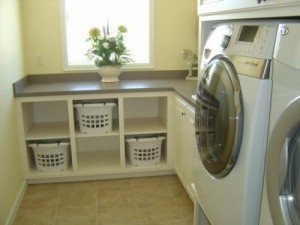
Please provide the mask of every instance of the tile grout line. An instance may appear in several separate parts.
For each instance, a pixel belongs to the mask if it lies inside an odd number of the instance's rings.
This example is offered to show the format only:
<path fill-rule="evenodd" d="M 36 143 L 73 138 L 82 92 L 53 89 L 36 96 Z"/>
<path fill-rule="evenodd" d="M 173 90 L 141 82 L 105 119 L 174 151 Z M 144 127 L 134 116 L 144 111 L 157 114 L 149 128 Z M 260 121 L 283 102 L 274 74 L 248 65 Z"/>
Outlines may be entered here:
<path fill-rule="evenodd" d="M 53 218 L 52 225 L 55 225 L 55 222 L 58 211 L 59 202 L 61 194 L 62 186 L 63 185 L 59 184 L 59 191 L 57 199 L 56 207 L 55 208 L 55 212 Z"/>
<path fill-rule="evenodd" d="M 134 190 L 135 192 L 134 187 L 134 186 L 132 182 L 132 178 L 130 178 L 130 187 L 132 194 L 132 195 L 136 209 L 138 216 L 138 225 L 142 225 L 142 224 L 141 220 L 142 222 L 141 214 L 138 204 L 137 199 L 135 197 Z"/>
<path fill-rule="evenodd" d="M 100 185 L 98 180 L 96 180 L 96 221 L 95 225 L 99 224 L 98 223 L 98 209 L 99 205 L 98 198 L 99 198 L 98 193 L 100 192 L 99 189 L 99 185 Z"/>

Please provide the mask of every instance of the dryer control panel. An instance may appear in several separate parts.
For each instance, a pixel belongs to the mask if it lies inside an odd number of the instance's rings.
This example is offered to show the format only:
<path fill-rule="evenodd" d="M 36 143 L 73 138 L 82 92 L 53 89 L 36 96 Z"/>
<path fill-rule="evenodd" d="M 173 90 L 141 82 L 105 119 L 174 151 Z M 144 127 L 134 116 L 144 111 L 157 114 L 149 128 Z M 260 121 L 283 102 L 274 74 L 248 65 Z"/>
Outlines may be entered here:
<path fill-rule="evenodd" d="M 278 27 L 278 23 L 261 23 L 257 24 L 253 23 L 254 24 L 248 23 L 233 23 L 233 30 L 231 38 L 228 47 L 223 51 L 227 54 L 231 54 L 255 58 L 268 59 L 272 59 L 277 31 Z"/>

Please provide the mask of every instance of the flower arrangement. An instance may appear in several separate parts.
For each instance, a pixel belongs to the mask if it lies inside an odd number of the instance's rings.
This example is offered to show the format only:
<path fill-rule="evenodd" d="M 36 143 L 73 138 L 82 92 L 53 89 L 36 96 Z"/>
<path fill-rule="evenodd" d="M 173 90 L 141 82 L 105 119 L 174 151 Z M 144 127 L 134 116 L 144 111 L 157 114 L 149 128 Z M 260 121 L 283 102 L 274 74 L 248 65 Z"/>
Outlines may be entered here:
<path fill-rule="evenodd" d="M 89 34 L 89 38 L 86 40 L 91 42 L 92 47 L 87 51 L 87 55 L 89 60 L 94 60 L 94 62 L 97 67 L 101 67 L 107 65 L 117 65 L 121 66 L 133 61 L 129 56 L 128 51 L 124 43 L 124 38 L 123 34 L 127 32 L 127 28 L 121 24 L 118 28 L 118 31 L 116 35 L 111 35 L 109 27 L 107 24 L 106 28 L 104 25 L 102 32 L 96 27 L 90 29 Z"/>

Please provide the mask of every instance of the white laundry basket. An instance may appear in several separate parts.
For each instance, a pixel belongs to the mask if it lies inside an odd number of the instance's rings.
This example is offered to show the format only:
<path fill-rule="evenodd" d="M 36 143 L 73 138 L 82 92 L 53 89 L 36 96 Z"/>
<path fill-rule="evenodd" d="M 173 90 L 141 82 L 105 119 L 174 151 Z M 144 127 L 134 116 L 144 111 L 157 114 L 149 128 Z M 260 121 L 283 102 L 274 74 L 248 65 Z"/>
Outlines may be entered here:
<path fill-rule="evenodd" d="M 70 143 L 66 142 L 55 142 L 51 143 L 33 143 L 29 144 L 29 147 L 33 149 L 36 166 L 38 171 L 43 172 L 53 172 L 62 171 L 66 170 L 69 166 L 70 158 Z"/>
<path fill-rule="evenodd" d="M 76 108 L 78 115 L 79 124 L 80 130 L 82 133 L 107 133 L 112 131 L 112 125 L 113 121 L 112 118 L 112 114 L 113 108 L 117 105 L 114 103 L 82 103 L 80 104 L 75 104 L 74 107 Z"/>
<path fill-rule="evenodd" d="M 126 149 L 129 160 L 132 165 L 137 166 L 149 166 L 154 165 L 159 163 L 161 158 L 161 151 L 162 141 L 166 138 L 164 137 L 150 137 L 148 138 L 132 138 L 126 139 L 127 145 L 127 149 Z"/>

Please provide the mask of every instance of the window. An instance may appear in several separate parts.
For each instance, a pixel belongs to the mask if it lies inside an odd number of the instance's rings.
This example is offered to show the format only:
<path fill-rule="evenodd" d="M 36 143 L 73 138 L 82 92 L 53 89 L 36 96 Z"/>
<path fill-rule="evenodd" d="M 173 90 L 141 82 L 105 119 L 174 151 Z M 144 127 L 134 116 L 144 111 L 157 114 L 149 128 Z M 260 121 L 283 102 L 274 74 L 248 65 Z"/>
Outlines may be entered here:
<path fill-rule="evenodd" d="M 88 48 L 90 48 L 90 43 L 86 41 L 90 28 L 97 27 L 100 29 L 108 23 L 111 31 L 116 30 L 119 25 L 123 25 L 127 27 L 128 31 L 125 35 L 125 42 L 126 46 L 129 51 L 134 62 L 127 65 L 128 68 L 151 68 L 153 60 L 152 43 L 153 38 L 150 37 L 153 35 L 152 24 L 152 13 L 153 9 L 152 4 L 152 0 L 68 0 L 64 0 L 63 13 L 64 24 L 63 31 L 64 39 L 65 63 L 65 69 L 83 69 L 94 68 L 94 65 L 92 61 L 88 61 L 86 54 Z"/>

